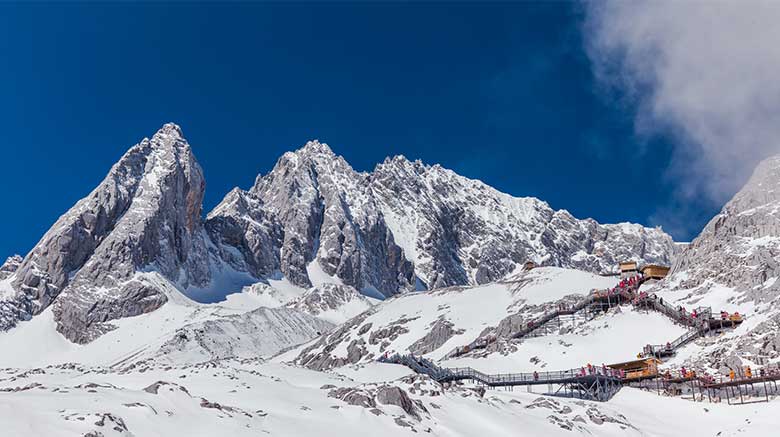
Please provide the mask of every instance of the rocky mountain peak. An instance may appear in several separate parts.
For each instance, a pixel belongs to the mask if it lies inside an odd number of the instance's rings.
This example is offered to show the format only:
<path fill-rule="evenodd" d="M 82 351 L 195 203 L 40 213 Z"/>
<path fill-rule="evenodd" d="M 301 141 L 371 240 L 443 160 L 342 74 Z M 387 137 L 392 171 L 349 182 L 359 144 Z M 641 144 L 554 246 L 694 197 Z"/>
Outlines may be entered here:
<path fill-rule="evenodd" d="M 391 173 L 401 173 L 408 177 L 415 175 L 418 176 L 422 175 L 427 172 L 430 167 L 425 164 L 419 159 L 413 161 L 402 155 L 397 155 L 393 157 L 388 157 L 381 163 L 376 166 L 373 173 L 373 177 L 380 177 L 383 175 Z"/>
<path fill-rule="evenodd" d="M 331 148 L 325 143 L 321 143 L 319 140 L 315 139 L 307 142 L 302 148 L 298 149 L 295 153 L 301 155 L 322 155 L 330 157 L 335 155 Z"/>
<path fill-rule="evenodd" d="M 187 140 L 184 140 L 184 135 L 180 126 L 174 123 L 170 122 L 163 125 L 155 134 L 152 138 L 159 140 L 160 144 L 164 144 L 163 140 L 171 139 L 175 141 L 178 140 L 182 140 L 185 144 Z"/>
<path fill-rule="evenodd" d="M 679 284 L 685 287 L 698 287 L 711 280 L 742 290 L 761 284 L 768 279 L 780 274 L 780 268 L 775 261 L 780 250 L 780 154 L 766 159 L 759 164 L 746 184 L 705 227 L 701 233 L 679 256 L 671 271 L 671 276 L 684 273 L 686 279 Z M 780 283 L 773 287 L 780 290 Z M 724 264 L 730 266 L 724 269 Z"/>
<path fill-rule="evenodd" d="M 140 273 L 158 275 L 172 287 L 204 286 L 209 282 L 208 258 L 201 217 L 202 202 L 205 185 L 202 171 L 177 125 L 170 123 L 165 125 L 150 139 L 145 139 L 129 149 L 94 190 L 61 217 L 26 257 L 14 274 L 13 286 L 19 293 L 15 306 L 22 317 L 38 314 L 53 304 L 58 330 L 75 342 L 86 342 L 112 327 L 106 321 L 154 310 L 167 300 L 165 287 L 141 278 Z M 15 320 L 0 315 L 7 325 L 13 326 Z"/>
<path fill-rule="evenodd" d="M 608 271 L 626 257 L 640 261 L 668 264 L 675 249 L 671 238 L 660 230 L 626 225 L 601 225 L 591 219 L 579 220 L 564 210 L 556 211 L 540 199 L 515 197 L 500 192 L 478 180 L 469 179 L 439 165 L 427 165 L 418 160 L 412 161 L 401 155 L 386 159 L 369 174 L 355 172 L 342 157 L 333 155 L 329 147 L 321 154 L 321 143 L 311 142 L 299 150 L 283 154 L 272 171 L 259 178 L 240 203 L 235 200 L 240 197 L 232 192 L 218 208 L 221 218 L 211 212 L 207 228 L 213 223 L 227 228 L 228 217 L 243 217 L 238 224 L 230 226 L 233 244 L 248 259 L 259 260 L 258 250 L 249 249 L 253 241 L 282 241 L 278 250 L 279 267 L 283 275 L 299 286 L 312 286 L 312 275 L 320 271 L 362 291 L 370 290 L 386 296 L 414 288 L 429 288 L 482 283 L 497 280 L 529 260 L 548 265 L 574 267 L 596 272 Z M 275 224 L 257 226 L 259 216 Z M 278 229 L 278 233 L 268 233 L 268 229 Z M 254 204 L 250 213 L 245 206 Z"/>

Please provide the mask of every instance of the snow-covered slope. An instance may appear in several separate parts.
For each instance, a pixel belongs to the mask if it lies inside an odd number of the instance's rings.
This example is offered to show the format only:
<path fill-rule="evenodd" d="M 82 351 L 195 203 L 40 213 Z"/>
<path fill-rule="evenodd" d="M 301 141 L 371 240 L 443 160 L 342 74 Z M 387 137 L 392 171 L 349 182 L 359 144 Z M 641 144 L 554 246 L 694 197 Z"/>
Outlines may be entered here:
<path fill-rule="evenodd" d="M 21 436 L 44 435 L 56 436 L 112 435 L 156 436 L 179 435 L 207 436 L 215 434 L 357 436 L 368 432 L 377 436 L 420 435 L 451 437 L 488 433 L 493 436 L 512 436 L 521 431 L 530 435 L 585 436 L 774 435 L 774 402 L 742 408 L 718 404 L 700 404 L 624 387 L 608 404 L 540 396 L 545 386 L 515 391 L 488 391 L 468 384 L 444 387 L 401 366 L 358 360 L 358 364 L 322 372 L 284 364 L 286 358 L 299 356 L 300 350 L 288 352 L 267 363 L 244 352 L 261 349 L 251 343 L 267 336 L 269 331 L 253 334 L 254 327 L 264 329 L 251 312 L 235 317 L 227 307 L 191 303 L 180 295 L 155 312 L 117 321 L 118 328 L 86 345 L 74 345 L 55 332 L 50 310 L 0 336 L 0 349 L 11 353 L 0 356 L 0 416 L 4 432 Z M 612 285 L 615 279 L 559 268 L 540 268 L 497 284 L 403 295 L 381 303 L 356 318 L 377 325 L 364 333 L 390 343 L 389 349 L 411 348 L 427 321 L 448 320 L 464 333 L 477 333 L 514 311 L 532 310 L 565 298 Z M 654 313 L 645 314 L 623 307 L 560 334 L 525 340 L 509 355 L 494 353 L 485 358 L 464 357 L 443 361 L 448 365 L 469 365 L 485 371 L 501 372 L 564 367 L 628 359 L 648 339 L 658 342 L 683 330 Z M 264 310 L 256 311 L 269 321 L 288 309 Z M 427 354 L 434 358 L 449 346 L 436 348 Z M 225 352 L 244 358 L 216 359 Z M 358 332 L 365 324 L 346 323 Z M 395 331 L 393 326 L 404 326 L 409 332 Z M 38 346 L 34 351 L 26 351 L 30 343 Z M 188 339 L 179 343 L 182 332 Z"/>
<path fill-rule="evenodd" d="M 232 315 L 208 320 L 187 325 L 177 330 L 174 335 L 161 346 L 158 352 L 158 357 L 163 357 L 173 363 L 197 363 L 216 359 L 233 357 L 244 358 L 270 357 L 284 349 L 307 341 L 333 328 L 333 324 L 297 310 L 286 308 L 261 308 L 238 315 Z"/>
<path fill-rule="evenodd" d="M 353 302 L 364 297 L 348 286 L 326 283 L 308 290 L 289 288 L 278 302 L 287 308 L 250 310 L 246 300 L 229 300 L 223 304 L 198 304 L 185 297 L 174 287 L 165 288 L 169 302 L 154 312 L 115 321 L 117 328 L 85 345 L 71 343 L 56 331 L 51 309 L 0 336 L 0 416 L 4 432 L 22 436 L 136 435 L 140 436 L 237 434 L 352 436 L 371 430 L 372 435 L 402 435 L 467 436 L 486 432 L 496 436 L 517 435 L 518 429 L 533 435 L 676 436 L 681 432 L 732 435 L 772 436 L 774 402 L 744 409 L 709 403 L 704 410 L 700 404 L 625 388 L 607 404 L 539 396 L 545 387 L 514 391 L 485 391 L 469 384 L 444 387 L 399 365 L 375 363 L 372 359 L 385 351 L 413 351 L 440 360 L 445 366 L 467 366 L 498 373 L 565 368 L 631 359 L 646 342 L 661 343 L 685 331 L 656 313 L 643 313 L 626 306 L 551 335 L 510 342 L 511 348 L 480 355 L 445 359 L 446 351 L 472 340 L 512 314 L 536 315 L 548 307 L 615 284 L 616 279 L 568 269 L 545 267 L 512 275 L 499 283 L 404 294 L 374 305 L 322 337 L 264 362 L 261 358 L 297 341 L 302 333 L 332 326 L 293 307 L 330 311 L 330 302 Z M 306 360 L 306 356 L 327 350 L 329 354 Z M 685 424 L 669 427 L 669 420 L 684 420 Z M 288 363 L 291 359 L 306 365 L 309 369 Z"/>
<path fill-rule="evenodd" d="M 422 434 L 442 437 L 538 435 L 556 436 L 630 436 L 735 435 L 770 436 L 775 432 L 774 403 L 741 408 L 720 404 L 703 406 L 688 401 L 660 397 L 654 394 L 625 388 L 609 404 L 543 397 L 523 391 L 490 391 L 481 396 L 479 391 L 458 387 L 445 390 L 423 378 L 407 377 L 387 383 L 362 383 L 342 376 L 250 361 L 232 360 L 185 366 L 155 366 L 116 371 L 78 366 L 55 366 L 28 371 L 0 369 L 0 414 L 5 434 L 15 436 L 124 436 L 147 437 L 182 435 L 200 437 L 219 435 L 249 436 L 264 435 L 303 436 L 307 435 L 357 437 L 369 432 L 375 436 L 418 436 Z M 372 378 L 393 373 L 392 365 L 371 370 Z"/>
<path fill-rule="evenodd" d="M 369 309 L 374 303 L 351 286 L 325 283 L 318 286 L 312 287 L 299 297 L 288 303 L 287 307 L 296 309 L 336 324 L 340 324 L 353 317 Z"/>
<path fill-rule="evenodd" d="M 455 348 L 469 343 L 500 325 L 502 321 L 510 317 L 531 320 L 562 301 L 572 301 L 582 297 L 594 289 L 612 288 L 617 280 L 613 277 L 603 277 L 580 271 L 553 267 L 543 267 L 511 276 L 504 281 L 473 287 L 455 287 L 420 293 L 409 293 L 389 299 L 348 321 L 331 332 L 311 343 L 278 357 L 280 361 L 290 360 L 313 369 L 326 369 L 370 361 L 386 354 L 410 352 L 436 359 L 442 359 Z M 615 336 L 614 355 L 619 361 L 630 359 L 650 341 L 669 341 L 685 331 L 654 314 L 640 317 L 629 312 L 595 320 L 584 332 L 599 332 L 599 336 L 593 336 L 595 343 Z M 501 371 L 524 369 L 530 358 L 537 355 L 546 343 L 523 342 L 520 352 Z M 644 322 L 654 331 L 649 335 L 638 335 Z M 593 351 L 587 358 L 593 360 L 602 349 Z M 574 342 L 573 338 L 562 336 L 560 340 L 566 343 Z M 566 353 L 566 348 L 553 349 L 549 354 L 554 355 L 556 350 Z M 550 358 L 550 362 L 562 365 L 566 362 Z M 592 341 L 585 339 L 582 348 L 587 348 Z M 571 366 L 580 366 L 582 362 L 575 360 Z M 602 329 L 605 323 L 611 324 L 609 329 Z M 572 353 L 573 360 L 578 356 Z"/>

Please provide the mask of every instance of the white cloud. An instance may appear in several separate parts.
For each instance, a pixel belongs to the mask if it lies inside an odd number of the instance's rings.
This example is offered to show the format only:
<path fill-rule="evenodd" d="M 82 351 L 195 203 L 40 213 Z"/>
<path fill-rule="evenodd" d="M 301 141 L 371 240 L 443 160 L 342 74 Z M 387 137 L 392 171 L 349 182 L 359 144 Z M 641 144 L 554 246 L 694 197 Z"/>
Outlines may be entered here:
<path fill-rule="evenodd" d="M 743 184 L 759 160 L 780 151 L 780 1 L 735 1 L 731 2 L 677 1 L 616 1 L 588 3 L 585 26 L 589 54 L 597 77 L 607 89 L 637 105 L 636 129 L 642 135 L 660 132 L 673 133 L 677 143 L 668 175 L 680 183 L 678 202 L 697 199 L 722 204 Z"/>

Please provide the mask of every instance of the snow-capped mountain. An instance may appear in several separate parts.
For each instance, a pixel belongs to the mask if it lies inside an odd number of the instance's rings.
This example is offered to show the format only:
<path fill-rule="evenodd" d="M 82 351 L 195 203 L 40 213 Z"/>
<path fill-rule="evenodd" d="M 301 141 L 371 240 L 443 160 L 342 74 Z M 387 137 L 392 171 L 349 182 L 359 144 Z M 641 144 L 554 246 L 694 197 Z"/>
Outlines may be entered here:
<path fill-rule="evenodd" d="M 136 315 L 156 309 L 166 302 L 166 295 L 153 283 L 136 274 L 141 271 L 155 271 L 165 279 L 182 287 L 205 285 L 209 280 L 207 241 L 201 218 L 202 201 L 205 184 L 201 170 L 178 126 L 167 123 L 150 139 L 145 139 L 130 149 L 111 170 L 99 186 L 61 217 L 24 259 L 13 276 L 12 286 L 16 294 L 0 316 L 0 328 L 9 329 L 19 319 L 38 314 L 53 304 L 58 330 L 71 341 L 84 343 L 111 329 L 110 320 Z"/>
<path fill-rule="evenodd" d="M 683 250 L 674 263 L 667 279 L 658 286 L 667 297 L 685 306 L 712 305 L 714 310 L 738 311 L 748 314 L 747 322 L 732 334 L 721 340 L 707 345 L 698 358 L 708 356 L 712 367 L 738 366 L 743 363 L 763 364 L 780 358 L 780 313 L 777 309 L 780 302 L 780 184 L 780 155 L 766 159 L 760 163 L 747 183 L 708 224 L 697 238 Z"/>
<path fill-rule="evenodd" d="M 602 225 L 591 219 L 579 220 L 564 210 L 556 211 L 544 202 L 534 198 L 516 198 L 436 165 L 430 166 L 398 157 L 386 160 L 371 173 L 359 173 L 325 144 L 313 140 L 300 149 L 283 155 L 271 172 L 258 178 L 250 191 L 235 189 L 209 214 L 206 227 L 223 254 L 233 267 L 260 276 L 278 268 L 293 284 L 305 287 L 311 286 L 313 271 L 320 270 L 368 294 L 388 296 L 407 290 L 488 283 L 515 271 L 528 260 L 545 265 L 571 267 L 596 272 L 612 271 L 619 260 L 632 259 L 643 262 L 669 264 L 675 250 L 672 239 L 662 231 L 632 224 Z"/>
<path fill-rule="evenodd" d="M 602 225 L 591 219 L 578 220 L 565 210 L 553 210 L 547 203 L 535 198 L 518 198 L 500 192 L 477 180 L 468 179 L 438 165 L 428 166 L 419 161 L 411 162 L 403 157 L 396 157 L 379 164 L 371 177 L 371 188 L 392 231 L 407 257 L 414 262 L 416 275 L 430 288 L 458 285 L 481 284 L 497 280 L 512 272 L 528 260 L 543 265 L 575 268 L 596 273 L 613 271 L 619 261 L 630 259 L 648 263 L 669 264 L 674 252 L 672 239 L 660 229 L 652 229 L 633 224 Z"/>
<path fill-rule="evenodd" d="M 352 287 L 365 295 L 381 298 L 412 290 L 489 283 L 519 270 L 524 262 L 579 268 L 593 272 L 611 270 L 619 259 L 669 263 L 675 250 L 671 238 L 660 230 L 630 224 L 602 225 L 590 219 L 579 220 L 534 198 L 515 198 L 436 165 L 429 166 L 400 157 L 386 160 L 371 173 L 357 172 L 325 144 L 313 140 L 297 151 L 285 153 L 270 173 L 258 177 L 250 190 L 233 189 L 203 221 L 201 211 L 205 184 L 202 171 L 178 125 L 166 124 L 150 139 L 145 139 L 125 153 L 96 189 L 62 216 L 24 259 L 10 258 L 0 270 L 0 329 L 8 329 L 52 306 L 57 329 L 71 341 L 85 343 L 114 328 L 111 321 L 152 311 L 165 304 L 174 289 L 196 298 L 221 298 L 253 283 L 274 289 L 274 282 L 303 290 L 329 283 L 351 288 L 318 288 L 297 303 L 301 308 L 341 320 L 369 306 L 350 294 Z"/>
<path fill-rule="evenodd" d="M 410 290 L 414 283 L 413 266 L 403 256 L 384 220 L 367 183 L 368 175 L 355 172 L 343 158 L 335 156 L 327 145 L 310 141 L 303 149 L 283 155 L 269 174 L 259 177 L 249 191 L 234 190 L 208 215 L 207 228 L 235 268 L 246 266 L 251 274 L 262 276 L 278 269 L 292 283 L 302 287 L 313 286 L 312 269 L 323 272 L 370 294 L 391 295 L 401 290 Z M 238 251 L 242 257 L 231 256 Z"/>

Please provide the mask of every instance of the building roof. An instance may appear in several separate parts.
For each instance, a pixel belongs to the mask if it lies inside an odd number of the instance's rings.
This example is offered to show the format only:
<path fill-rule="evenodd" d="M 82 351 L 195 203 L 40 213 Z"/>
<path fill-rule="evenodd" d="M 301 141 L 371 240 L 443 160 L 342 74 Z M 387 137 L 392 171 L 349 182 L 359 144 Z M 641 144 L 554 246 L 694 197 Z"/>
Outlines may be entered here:
<path fill-rule="evenodd" d="M 654 364 L 657 365 L 661 363 L 661 360 L 652 357 L 640 359 L 625 362 L 606 365 L 606 366 L 611 368 L 620 370 L 621 369 L 626 370 L 644 368 Z"/>
<path fill-rule="evenodd" d="M 643 271 L 647 269 L 652 268 L 662 269 L 669 270 L 670 268 L 669 266 L 665 266 L 654 264 L 649 264 L 642 266 L 640 270 Z"/>

